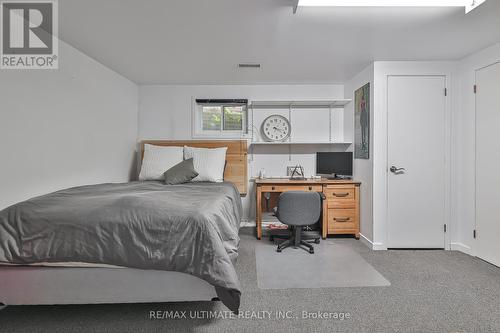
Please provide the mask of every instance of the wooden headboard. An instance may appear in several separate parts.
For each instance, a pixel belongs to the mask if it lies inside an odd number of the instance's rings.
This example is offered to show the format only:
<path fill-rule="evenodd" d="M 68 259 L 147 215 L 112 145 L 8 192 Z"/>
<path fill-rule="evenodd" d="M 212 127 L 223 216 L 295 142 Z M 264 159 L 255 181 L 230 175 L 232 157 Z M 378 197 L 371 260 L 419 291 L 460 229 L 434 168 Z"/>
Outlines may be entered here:
<path fill-rule="evenodd" d="M 247 176 L 247 140 L 187 140 L 181 141 L 147 140 L 141 142 L 141 161 L 144 155 L 144 145 L 147 144 L 158 146 L 187 146 L 199 148 L 214 148 L 227 147 L 226 164 L 224 175 L 224 180 L 234 183 L 242 196 L 247 194 L 248 179 Z"/>

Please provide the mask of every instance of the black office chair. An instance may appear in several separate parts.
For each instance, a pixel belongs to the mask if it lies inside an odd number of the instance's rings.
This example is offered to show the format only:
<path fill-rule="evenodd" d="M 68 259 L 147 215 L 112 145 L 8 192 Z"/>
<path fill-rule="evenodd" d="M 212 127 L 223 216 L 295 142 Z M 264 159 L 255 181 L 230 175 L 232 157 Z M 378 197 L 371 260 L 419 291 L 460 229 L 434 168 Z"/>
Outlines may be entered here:
<path fill-rule="evenodd" d="M 290 232 L 289 236 L 273 235 L 269 236 L 271 241 L 275 238 L 288 239 L 278 245 L 277 252 L 281 252 L 285 248 L 292 246 L 296 248 L 300 247 L 314 254 L 314 247 L 309 243 L 313 242 L 319 245 L 320 241 L 320 235 L 309 235 L 303 234 L 303 227 L 312 225 L 318 222 L 321 214 L 321 194 L 315 192 L 297 191 L 283 192 L 279 197 L 277 205 L 275 209 L 275 214 L 279 221 L 290 226 Z"/>

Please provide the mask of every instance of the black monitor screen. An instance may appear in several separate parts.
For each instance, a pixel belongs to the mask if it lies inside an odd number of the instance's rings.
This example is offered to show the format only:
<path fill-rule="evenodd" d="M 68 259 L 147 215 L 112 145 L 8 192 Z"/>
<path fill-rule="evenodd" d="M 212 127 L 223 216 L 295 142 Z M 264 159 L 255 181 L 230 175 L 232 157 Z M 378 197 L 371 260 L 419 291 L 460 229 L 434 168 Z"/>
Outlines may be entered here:
<path fill-rule="evenodd" d="M 352 167 L 353 159 L 352 152 L 317 152 L 316 171 L 317 175 L 329 175 L 333 174 L 345 176 L 352 176 Z"/>

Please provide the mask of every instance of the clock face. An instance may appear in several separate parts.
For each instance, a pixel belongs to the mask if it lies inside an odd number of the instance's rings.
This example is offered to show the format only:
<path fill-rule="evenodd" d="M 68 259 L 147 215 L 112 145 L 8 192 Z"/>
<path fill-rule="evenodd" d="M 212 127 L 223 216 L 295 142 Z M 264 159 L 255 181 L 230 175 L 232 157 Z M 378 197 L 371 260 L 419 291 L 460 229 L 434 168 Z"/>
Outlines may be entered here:
<path fill-rule="evenodd" d="M 291 131 L 291 127 L 289 121 L 284 117 L 280 115 L 272 115 L 266 118 L 262 124 L 261 131 L 264 138 L 268 141 L 283 141 L 287 139 L 290 135 Z"/>

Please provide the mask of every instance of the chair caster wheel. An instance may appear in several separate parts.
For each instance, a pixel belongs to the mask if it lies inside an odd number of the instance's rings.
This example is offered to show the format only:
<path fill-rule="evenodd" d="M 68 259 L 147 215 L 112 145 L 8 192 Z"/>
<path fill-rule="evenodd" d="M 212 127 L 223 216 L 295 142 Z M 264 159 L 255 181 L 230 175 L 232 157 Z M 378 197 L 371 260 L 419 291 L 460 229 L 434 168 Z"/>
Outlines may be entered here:
<path fill-rule="evenodd" d="M 310 254 L 314 254 L 314 249 L 312 249 L 310 250 L 309 251 Z"/>
<path fill-rule="evenodd" d="M 279 248 L 277 248 L 276 252 L 280 253 L 283 251 Z"/>
<path fill-rule="evenodd" d="M 320 239 L 319 238 L 315 240 L 314 243 L 316 244 L 320 244 Z"/>

